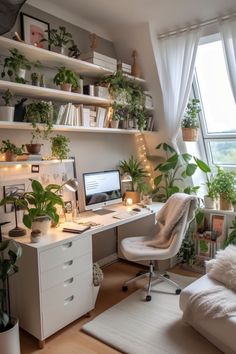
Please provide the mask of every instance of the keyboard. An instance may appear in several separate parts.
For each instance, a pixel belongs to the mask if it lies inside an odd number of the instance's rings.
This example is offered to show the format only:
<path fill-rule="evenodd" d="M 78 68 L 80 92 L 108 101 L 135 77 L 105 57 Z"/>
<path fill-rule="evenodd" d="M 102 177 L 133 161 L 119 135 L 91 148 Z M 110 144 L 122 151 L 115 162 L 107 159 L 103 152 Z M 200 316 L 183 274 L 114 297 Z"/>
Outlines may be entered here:
<path fill-rule="evenodd" d="M 119 212 L 114 215 L 113 214 L 113 218 L 121 219 L 125 219 L 138 214 L 140 212 L 132 211 L 121 211 L 123 212 Z"/>

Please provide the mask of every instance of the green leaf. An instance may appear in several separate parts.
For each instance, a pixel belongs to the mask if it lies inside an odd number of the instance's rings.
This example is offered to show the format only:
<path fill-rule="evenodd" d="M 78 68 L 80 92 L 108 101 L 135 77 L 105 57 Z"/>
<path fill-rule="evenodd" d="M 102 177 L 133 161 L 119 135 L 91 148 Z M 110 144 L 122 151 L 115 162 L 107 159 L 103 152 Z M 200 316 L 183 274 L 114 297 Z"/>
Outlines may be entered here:
<path fill-rule="evenodd" d="M 184 153 L 181 155 L 185 162 L 188 163 L 190 160 L 191 162 L 192 156 L 192 155 L 185 153 Z"/>
<path fill-rule="evenodd" d="M 160 183 L 162 180 L 163 175 L 158 175 L 160 176 L 155 177 L 154 182 L 155 186 L 157 187 Z"/>
<path fill-rule="evenodd" d="M 210 174 L 211 170 L 210 167 L 204 162 L 201 160 L 195 157 L 194 158 L 194 159 L 197 165 L 203 172 L 207 173 L 209 172 Z"/>
<path fill-rule="evenodd" d="M 197 168 L 197 165 L 195 164 L 189 163 L 187 166 L 186 170 L 185 171 L 187 176 L 192 176 L 195 172 Z"/>

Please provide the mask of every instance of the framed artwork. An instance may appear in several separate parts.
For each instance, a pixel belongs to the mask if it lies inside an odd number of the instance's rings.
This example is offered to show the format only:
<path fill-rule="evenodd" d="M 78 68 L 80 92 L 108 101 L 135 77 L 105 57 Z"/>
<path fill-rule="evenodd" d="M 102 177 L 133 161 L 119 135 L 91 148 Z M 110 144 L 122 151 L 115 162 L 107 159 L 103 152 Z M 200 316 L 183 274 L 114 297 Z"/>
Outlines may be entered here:
<path fill-rule="evenodd" d="M 21 13 L 21 24 L 22 38 L 25 42 L 25 43 L 33 45 L 37 47 L 46 49 L 50 50 L 50 47 L 47 41 L 41 43 L 41 39 L 45 38 L 48 39 L 49 33 L 44 31 L 46 30 L 50 31 L 49 23 L 43 21 L 31 16 L 24 13 Z"/>
<path fill-rule="evenodd" d="M 225 216 L 223 215 L 216 215 L 212 214 L 211 217 L 211 229 L 215 234 L 217 238 L 221 237 L 222 235 L 222 239 L 224 238 L 225 234 Z"/>
<path fill-rule="evenodd" d="M 3 186 L 3 189 L 4 197 L 13 196 L 19 197 L 23 195 L 25 191 L 25 184 L 13 184 L 15 185 L 11 185 Z M 14 211 L 14 203 L 10 204 L 11 203 L 4 205 L 5 213 L 10 213 Z M 20 209 L 18 206 L 18 210 Z"/>

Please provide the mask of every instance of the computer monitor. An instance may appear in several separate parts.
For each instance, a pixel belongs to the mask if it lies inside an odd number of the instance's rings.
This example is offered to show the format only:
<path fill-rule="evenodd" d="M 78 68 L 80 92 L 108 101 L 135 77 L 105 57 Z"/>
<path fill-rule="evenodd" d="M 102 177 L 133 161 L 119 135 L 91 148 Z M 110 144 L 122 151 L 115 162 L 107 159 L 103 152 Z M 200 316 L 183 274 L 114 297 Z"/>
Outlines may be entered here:
<path fill-rule="evenodd" d="M 87 173 L 83 173 L 83 180 L 85 199 L 85 210 L 95 210 L 100 209 L 105 206 L 122 202 L 121 184 L 120 179 L 120 174 L 119 170 L 111 170 L 107 171 L 93 172 Z"/>

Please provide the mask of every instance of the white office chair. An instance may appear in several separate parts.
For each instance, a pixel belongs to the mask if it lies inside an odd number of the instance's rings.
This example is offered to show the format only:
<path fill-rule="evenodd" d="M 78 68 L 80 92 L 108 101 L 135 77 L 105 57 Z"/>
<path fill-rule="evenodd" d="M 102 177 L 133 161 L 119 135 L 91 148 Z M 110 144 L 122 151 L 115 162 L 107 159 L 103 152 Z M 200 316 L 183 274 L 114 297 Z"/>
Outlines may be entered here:
<path fill-rule="evenodd" d="M 154 260 L 165 260 L 174 257 L 178 252 L 180 248 L 188 227 L 194 216 L 197 205 L 197 198 L 194 196 L 181 193 L 173 194 L 158 213 L 156 218 L 157 222 L 153 230 L 153 236 L 147 236 L 131 237 L 123 239 L 121 243 L 121 249 L 125 257 L 132 262 L 146 260 L 150 261 L 148 271 L 138 273 L 137 276 L 130 279 L 123 283 L 122 291 L 128 291 L 128 284 L 129 284 L 137 280 L 148 276 L 149 278 L 146 297 L 146 301 L 151 301 L 151 286 L 158 281 L 163 280 L 176 287 L 175 293 L 178 294 L 181 292 L 181 288 L 176 283 L 169 279 L 169 275 L 154 270 Z"/>

